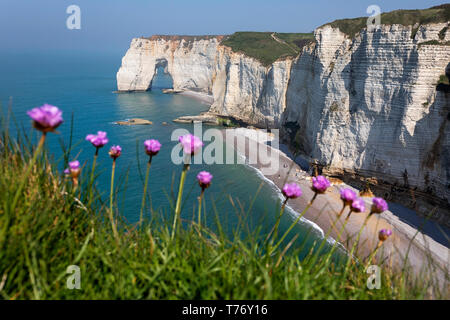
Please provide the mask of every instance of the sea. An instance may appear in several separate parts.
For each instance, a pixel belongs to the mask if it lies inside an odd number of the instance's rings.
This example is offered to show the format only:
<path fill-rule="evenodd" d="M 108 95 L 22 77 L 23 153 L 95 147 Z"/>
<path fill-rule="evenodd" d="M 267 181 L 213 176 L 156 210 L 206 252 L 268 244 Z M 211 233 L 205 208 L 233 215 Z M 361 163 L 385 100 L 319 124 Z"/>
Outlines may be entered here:
<path fill-rule="evenodd" d="M 162 145 L 161 150 L 153 159 L 149 179 L 149 202 L 154 214 L 169 215 L 177 192 L 182 165 L 173 163 L 171 155 L 177 141 L 173 134 L 176 129 L 185 129 L 193 133 L 193 125 L 171 122 L 175 118 L 185 115 L 195 115 L 209 109 L 208 105 L 191 97 L 175 94 L 163 94 L 162 89 L 172 87 L 172 78 L 160 68 L 149 92 L 117 93 L 116 76 L 124 52 L 106 53 L 58 52 L 0 53 L 0 101 L 3 114 L 10 106 L 14 118 L 10 122 L 10 129 L 12 133 L 22 130 L 37 142 L 38 135 L 32 127 L 26 111 L 46 103 L 58 106 L 63 112 L 64 123 L 58 128 L 59 133 L 48 135 L 47 146 L 53 157 L 53 162 L 62 171 L 65 166 L 61 144 L 72 145 L 70 160 L 78 159 L 85 166 L 91 166 L 95 149 L 85 138 L 87 134 L 94 134 L 99 130 L 108 132 L 109 144 L 100 150 L 97 166 L 99 174 L 97 188 L 106 202 L 109 196 L 112 159 L 108 155 L 108 149 L 113 145 L 120 145 L 123 150 L 116 167 L 116 184 L 119 189 L 117 200 L 118 211 L 122 218 L 131 224 L 138 222 L 143 190 L 143 179 L 148 159 L 143 146 L 144 139 L 158 139 Z M 205 205 L 204 222 L 213 228 L 218 221 L 231 236 L 241 220 L 246 220 L 244 229 L 269 231 L 276 221 L 280 208 L 281 195 L 278 189 L 257 170 L 245 164 L 192 164 L 187 175 L 182 208 L 182 217 L 186 222 L 197 218 L 197 198 L 200 192 L 196 179 L 198 172 L 205 170 L 213 174 L 212 185 L 205 191 Z M 308 252 L 313 244 L 323 239 L 323 231 L 317 226 L 303 219 L 290 233 L 300 235 L 294 244 L 304 246 L 304 251 Z M 119 126 L 114 122 L 138 117 L 152 121 L 152 125 Z M 287 207 L 287 214 L 283 215 L 280 225 L 280 233 L 290 226 L 297 214 Z M 230 147 L 226 147 L 225 152 L 236 152 Z M 150 218 L 151 210 L 146 210 L 145 215 Z M 398 207 L 405 212 L 409 209 Z"/>

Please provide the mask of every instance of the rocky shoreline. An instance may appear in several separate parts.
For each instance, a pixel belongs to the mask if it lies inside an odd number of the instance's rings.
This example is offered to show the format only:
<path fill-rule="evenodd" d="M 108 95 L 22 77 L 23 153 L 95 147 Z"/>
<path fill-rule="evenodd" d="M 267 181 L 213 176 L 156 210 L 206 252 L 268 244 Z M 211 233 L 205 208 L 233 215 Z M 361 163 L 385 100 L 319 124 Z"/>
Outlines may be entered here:
<path fill-rule="evenodd" d="M 150 125 L 154 124 L 150 121 L 145 119 L 135 118 L 131 118 L 133 119 L 129 119 L 118 121 L 116 121 L 115 124 L 120 125 Z"/>
<path fill-rule="evenodd" d="M 180 123 L 189 123 L 202 122 L 203 124 L 210 125 L 219 125 L 219 118 L 217 114 L 208 112 L 204 112 L 200 114 L 192 116 L 182 116 L 177 118 L 173 120 L 173 122 Z"/>

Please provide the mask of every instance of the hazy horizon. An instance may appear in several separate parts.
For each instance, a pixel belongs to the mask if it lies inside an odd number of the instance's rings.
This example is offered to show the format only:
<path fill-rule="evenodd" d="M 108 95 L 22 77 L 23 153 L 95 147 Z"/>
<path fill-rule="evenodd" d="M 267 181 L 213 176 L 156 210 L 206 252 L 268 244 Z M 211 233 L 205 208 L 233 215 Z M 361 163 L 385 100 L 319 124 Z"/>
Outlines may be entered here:
<path fill-rule="evenodd" d="M 169 2 L 134 0 L 124 1 L 112 0 L 108 1 L 100 0 L 94 2 L 86 0 L 71 1 L 63 0 L 57 2 L 48 0 L 33 2 L 25 0 L 3 0 L 0 4 L 0 27 L 2 34 L 0 48 L 2 52 L 42 52 L 55 51 L 122 52 L 127 49 L 132 38 L 157 34 L 178 35 L 197 35 L 230 34 L 239 31 L 310 32 L 319 26 L 337 19 L 367 16 L 366 10 L 369 5 L 378 5 L 383 12 L 401 9 L 422 9 L 446 3 L 442 1 L 404 0 L 393 1 L 353 0 L 341 2 L 327 0 L 305 1 L 286 0 L 272 1 L 241 0 L 215 1 L 198 0 L 189 2 L 174 0 Z M 67 7 L 74 4 L 81 8 L 81 30 L 68 30 L 65 22 L 69 16 L 66 12 Z"/>

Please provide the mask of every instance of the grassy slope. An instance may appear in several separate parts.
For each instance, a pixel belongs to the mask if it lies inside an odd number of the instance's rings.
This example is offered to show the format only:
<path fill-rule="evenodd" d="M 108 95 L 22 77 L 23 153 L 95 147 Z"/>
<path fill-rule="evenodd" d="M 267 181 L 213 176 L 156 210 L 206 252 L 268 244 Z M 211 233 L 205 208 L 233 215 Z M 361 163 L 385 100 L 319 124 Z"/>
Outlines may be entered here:
<path fill-rule="evenodd" d="M 212 40 L 210 39 L 216 38 L 221 40 L 224 36 L 225 35 L 154 35 L 150 37 L 141 37 L 144 39 L 154 40 L 158 39 L 162 39 L 174 41 L 179 40 L 184 40 L 188 42 L 203 40 Z"/>
<path fill-rule="evenodd" d="M 257 59 L 267 66 L 271 64 L 279 58 L 296 56 L 300 52 L 300 48 L 307 42 L 311 42 L 313 38 L 313 34 L 297 33 L 274 33 L 281 40 L 287 42 L 287 44 L 281 43 L 273 39 L 270 32 L 237 32 L 232 35 L 225 38 L 221 43 L 222 44 L 232 48 L 236 52 L 242 52 L 249 56 Z"/>
<path fill-rule="evenodd" d="M 296 249 L 282 246 L 272 255 L 264 255 L 266 234 L 258 232 L 244 233 L 237 230 L 245 230 L 246 222 L 244 211 L 234 236 L 227 236 L 221 229 L 219 220 L 215 233 L 203 226 L 200 233 L 197 223 L 187 220 L 171 240 L 171 219 L 157 218 L 171 213 L 169 203 L 164 210 L 150 212 L 155 219 L 141 228 L 119 221 L 120 242 L 116 245 L 107 216 L 107 206 L 95 192 L 92 199 L 86 191 L 90 173 L 87 164 L 80 179 L 80 189 L 73 190 L 69 181 L 49 163 L 47 153 L 39 156 L 36 164 L 30 167 L 30 160 L 33 150 L 25 138 L 16 143 L 9 138 L 7 132 L 0 133 L 0 297 L 7 299 L 238 299 L 409 299 L 427 297 L 429 286 L 424 277 L 413 281 L 411 277 L 383 268 L 381 290 L 370 290 L 366 288 L 367 274 L 361 266 L 351 264 L 345 275 L 335 264 L 328 254 L 319 256 L 312 252 L 303 259 L 299 259 L 300 247 Z M 81 290 L 68 290 L 66 268 L 70 265 L 78 265 L 81 270 Z M 12 208 L 12 200 L 18 193 L 19 197 L 16 208 Z M 30 177 L 24 177 L 27 167 L 33 168 Z M 21 181 L 25 182 L 22 192 L 17 189 Z M 56 139 L 55 135 L 49 135 L 49 139 Z"/>
<path fill-rule="evenodd" d="M 381 23 L 386 25 L 395 24 L 399 24 L 407 26 L 415 25 L 417 22 L 420 25 L 431 23 L 445 22 L 450 20 L 450 4 L 445 4 L 443 5 L 421 10 L 398 10 L 381 14 Z M 335 20 L 337 21 L 326 24 L 339 29 L 346 34 L 351 37 L 367 26 L 367 17 L 360 17 L 361 18 Z"/>

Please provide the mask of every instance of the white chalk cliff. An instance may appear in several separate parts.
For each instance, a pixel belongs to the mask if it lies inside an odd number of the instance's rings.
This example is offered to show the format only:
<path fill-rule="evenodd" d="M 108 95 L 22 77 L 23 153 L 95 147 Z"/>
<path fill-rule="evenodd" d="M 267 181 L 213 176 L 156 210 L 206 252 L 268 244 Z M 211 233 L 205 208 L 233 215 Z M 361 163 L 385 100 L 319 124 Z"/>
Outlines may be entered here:
<path fill-rule="evenodd" d="M 215 59 L 217 54 L 217 50 L 221 37 L 208 37 L 191 40 L 187 40 L 183 37 L 171 36 L 154 36 L 150 38 L 136 38 L 132 40 L 130 47 L 126 54 L 122 60 L 122 65 L 117 74 L 117 85 L 119 91 L 144 91 L 150 89 L 155 72 L 157 67 L 162 66 L 167 68 L 167 70 L 172 77 L 174 89 L 179 90 L 192 90 L 202 92 L 209 94 L 212 92 L 213 80 L 216 66 Z"/>
<path fill-rule="evenodd" d="M 324 26 L 315 30 L 315 42 L 305 47 L 297 57 L 280 59 L 267 67 L 255 59 L 220 44 L 222 37 L 180 37 L 158 36 L 134 39 L 117 74 L 118 91 L 150 90 L 156 67 L 164 64 L 172 77 L 174 90 L 190 90 L 212 95 L 214 101 L 211 107 L 212 112 L 237 118 L 261 127 L 281 128 L 284 139 L 308 157 L 328 167 L 329 171 L 355 172 L 363 176 L 376 176 L 389 183 L 407 185 L 420 191 L 432 194 L 448 203 L 450 196 L 450 94 L 447 87 L 437 91 L 437 83 L 450 61 L 450 31 L 446 32 L 442 40 L 442 32 L 449 23 L 423 24 L 414 36 L 413 26 L 385 25 L 374 31 L 363 30 L 353 38 L 330 26 Z"/>
<path fill-rule="evenodd" d="M 437 83 L 450 61 L 450 45 L 425 44 L 432 40 L 439 40 L 439 33 L 448 23 L 423 26 L 412 40 L 412 28 L 399 25 L 385 26 L 374 32 L 361 31 L 355 39 L 349 39 L 337 29 L 326 26 L 315 31 L 316 44 L 304 49 L 301 56 L 294 61 L 287 93 L 287 106 L 283 118 L 284 130 L 292 143 L 299 147 L 304 154 L 329 167 L 329 171 L 356 172 L 364 176 L 380 177 L 383 181 L 414 187 L 448 201 L 450 197 L 450 93 L 437 90 Z M 446 32 L 444 41 L 450 40 L 450 32 Z"/>
<path fill-rule="evenodd" d="M 233 116 L 249 123 L 271 127 L 278 126 L 285 107 L 286 92 L 290 74 L 292 58 L 277 61 L 268 67 L 263 66 L 259 61 L 244 54 L 233 52 L 229 47 L 219 45 L 224 36 L 183 37 L 173 36 L 154 36 L 150 38 L 136 38 L 132 40 L 130 47 L 122 61 L 122 65 L 117 74 L 118 91 L 138 91 L 150 89 L 156 68 L 163 65 L 172 77 L 174 90 L 188 90 L 204 93 L 213 96 L 214 100 L 211 111 L 229 116 Z"/>

